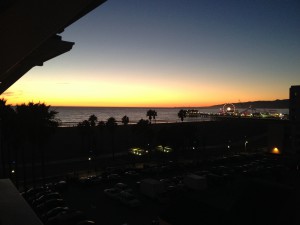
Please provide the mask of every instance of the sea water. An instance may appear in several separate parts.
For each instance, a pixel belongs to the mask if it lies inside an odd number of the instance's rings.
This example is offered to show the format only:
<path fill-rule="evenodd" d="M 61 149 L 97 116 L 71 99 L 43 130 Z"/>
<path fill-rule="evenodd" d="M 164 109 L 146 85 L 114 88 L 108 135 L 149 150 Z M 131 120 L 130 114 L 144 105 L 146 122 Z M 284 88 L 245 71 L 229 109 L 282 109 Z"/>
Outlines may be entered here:
<path fill-rule="evenodd" d="M 172 123 L 181 122 L 178 116 L 179 109 L 188 109 L 186 108 L 149 108 L 141 107 L 143 108 L 133 107 L 58 107 L 52 106 L 51 109 L 52 110 L 58 111 L 57 118 L 61 120 L 63 126 L 74 126 L 83 121 L 88 119 L 92 115 L 96 115 L 99 121 L 107 121 L 107 118 L 114 117 L 119 124 L 121 124 L 122 117 L 126 115 L 129 119 L 129 123 L 132 124 L 137 123 L 141 119 L 149 119 L 146 115 L 149 109 L 155 110 L 157 113 L 157 117 L 151 122 L 156 123 Z M 200 112 L 207 113 L 217 113 L 221 110 L 217 108 L 192 108 L 196 109 Z M 184 121 L 191 122 L 205 121 L 210 120 L 210 118 L 194 117 L 184 118 Z M 288 109 L 271 109 L 277 111 L 281 113 L 288 113 Z M 246 109 L 238 109 L 240 112 Z"/>

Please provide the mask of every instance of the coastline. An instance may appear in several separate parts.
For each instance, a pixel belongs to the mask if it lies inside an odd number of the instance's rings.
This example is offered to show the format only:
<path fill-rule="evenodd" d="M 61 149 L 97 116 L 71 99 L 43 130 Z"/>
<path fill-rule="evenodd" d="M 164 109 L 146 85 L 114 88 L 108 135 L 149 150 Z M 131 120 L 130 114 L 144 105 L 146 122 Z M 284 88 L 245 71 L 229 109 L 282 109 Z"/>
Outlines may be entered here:
<path fill-rule="evenodd" d="M 109 117 L 114 117 L 119 125 L 122 125 L 122 117 L 126 115 L 129 119 L 129 124 L 135 124 L 141 119 L 147 120 L 146 112 L 150 108 L 132 107 L 60 107 L 56 108 L 51 106 L 51 109 L 58 112 L 57 117 L 61 122 L 61 126 L 66 127 L 72 126 L 76 126 L 78 123 L 88 119 L 90 115 L 95 115 L 98 119 L 98 121 L 102 121 L 106 122 Z M 182 122 L 178 116 L 179 108 L 151 108 L 157 112 L 156 120 L 153 120 L 153 123 L 177 123 Z M 209 108 L 191 108 L 197 110 L 204 116 L 200 117 L 186 117 L 183 122 L 198 122 L 214 120 L 204 115 L 211 114 L 216 114 L 220 112 L 219 108 L 215 109 Z M 288 111 L 288 109 L 272 109 L 272 111 L 276 111 L 279 113 L 286 114 Z M 246 111 L 245 109 L 236 108 L 240 112 Z M 270 109 L 265 109 L 260 112 L 268 111 Z"/>

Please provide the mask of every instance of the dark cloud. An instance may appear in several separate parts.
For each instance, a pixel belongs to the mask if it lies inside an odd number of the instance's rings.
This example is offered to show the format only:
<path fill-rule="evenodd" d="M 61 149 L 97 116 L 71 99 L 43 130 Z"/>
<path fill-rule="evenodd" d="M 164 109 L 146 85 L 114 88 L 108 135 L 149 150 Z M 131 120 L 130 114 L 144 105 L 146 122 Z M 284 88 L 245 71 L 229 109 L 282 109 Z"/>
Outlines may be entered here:
<path fill-rule="evenodd" d="M 17 98 L 23 94 L 23 91 L 17 91 L 15 92 L 11 91 L 7 91 L 2 94 L 0 95 L 3 97 L 13 97 Z"/>
<path fill-rule="evenodd" d="M 15 94 L 15 92 L 9 91 L 8 92 L 4 92 L 4 93 L 0 95 L 2 96 L 14 96 Z"/>

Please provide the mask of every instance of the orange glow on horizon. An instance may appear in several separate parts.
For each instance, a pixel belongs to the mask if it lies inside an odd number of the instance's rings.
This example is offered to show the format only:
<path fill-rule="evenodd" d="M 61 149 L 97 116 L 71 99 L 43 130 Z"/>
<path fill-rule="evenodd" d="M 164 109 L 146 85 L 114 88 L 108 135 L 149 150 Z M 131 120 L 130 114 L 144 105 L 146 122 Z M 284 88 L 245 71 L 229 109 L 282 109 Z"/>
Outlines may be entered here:
<path fill-rule="evenodd" d="M 43 102 L 49 105 L 56 106 L 111 107 L 208 107 L 214 105 L 221 105 L 227 103 L 243 102 L 261 100 L 275 100 L 273 95 L 274 93 L 273 88 L 270 92 L 265 86 L 256 84 L 256 89 L 254 90 L 251 85 L 245 86 L 234 84 L 229 80 L 220 76 L 221 72 L 205 70 L 193 71 L 162 71 L 158 68 L 153 69 L 153 71 L 128 69 L 128 72 L 117 68 L 103 70 L 99 68 L 100 72 L 91 70 L 85 71 L 88 75 L 84 75 L 84 70 L 70 71 L 62 63 L 55 69 L 52 67 L 37 67 L 33 69 L 19 80 L 5 92 L 0 97 L 7 99 L 8 103 L 13 105 L 30 102 Z M 278 93 L 282 99 L 286 98 L 287 92 Z M 230 72 L 222 71 L 225 75 Z M 198 73 L 200 77 L 193 75 Z M 217 83 L 214 77 L 218 77 Z M 260 98 L 265 95 L 264 99 Z"/>
<path fill-rule="evenodd" d="M 56 106 L 116 107 L 204 107 L 223 103 L 215 99 L 218 89 L 215 87 L 202 87 L 194 83 L 182 82 L 175 80 L 162 79 L 157 81 L 152 79 L 146 81 L 138 80 L 130 81 L 123 78 L 116 82 L 106 79 L 101 80 L 98 78 L 94 80 L 89 80 L 82 78 L 70 81 L 67 78 L 56 81 L 44 79 L 41 80 L 37 79 L 32 80 L 29 76 L 24 76 L 4 93 L 2 95 L 3 98 L 7 99 L 8 103 L 13 105 L 30 102 L 43 102 L 49 105 Z"/>
<path fill-rule="evenodd" d="M 78 100 L 70 100 L 66 101 L 65 99 L 49 100 L 36 99 L 27 100 L 11 101 L 11 99 L 7 98 L 7 103 L 12 105 L 16 105 L 24 103 L 33 102 L 42 102 L 48 105 L 54 106 L 77 107 L 151 107 L 164 108 L 177 107 L 188 108 L 193 107 L 191 108 L 204 107 L 209 107 L 215 105 L 224 104 L 222 103 L 214 102 L 210 103 L 206 102 L 208 103 L 203 104 L 195 102 L 196 103 L 186 103 L 168 102 L 168 103 L 153 101 L 144 102 L 144 103 L 137 102 L 131 101 L 133 102 L 126 102 L 116 101 L 114 102 L 104 101 L 100 103 L 96 101 L 86 100 L 82 101 Z"/>

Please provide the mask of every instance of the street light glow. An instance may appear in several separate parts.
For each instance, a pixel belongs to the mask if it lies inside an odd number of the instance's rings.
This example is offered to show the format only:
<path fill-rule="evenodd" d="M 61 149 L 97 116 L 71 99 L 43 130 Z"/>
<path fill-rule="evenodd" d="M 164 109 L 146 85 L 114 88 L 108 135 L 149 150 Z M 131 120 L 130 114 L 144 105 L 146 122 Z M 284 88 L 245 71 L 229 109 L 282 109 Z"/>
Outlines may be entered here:
<path fill-rule="evenodd" d="M 280 150 L 276 147 L 274 147 L 271 152 L 271 153 L 276 154 L 280 154 Z"/>

